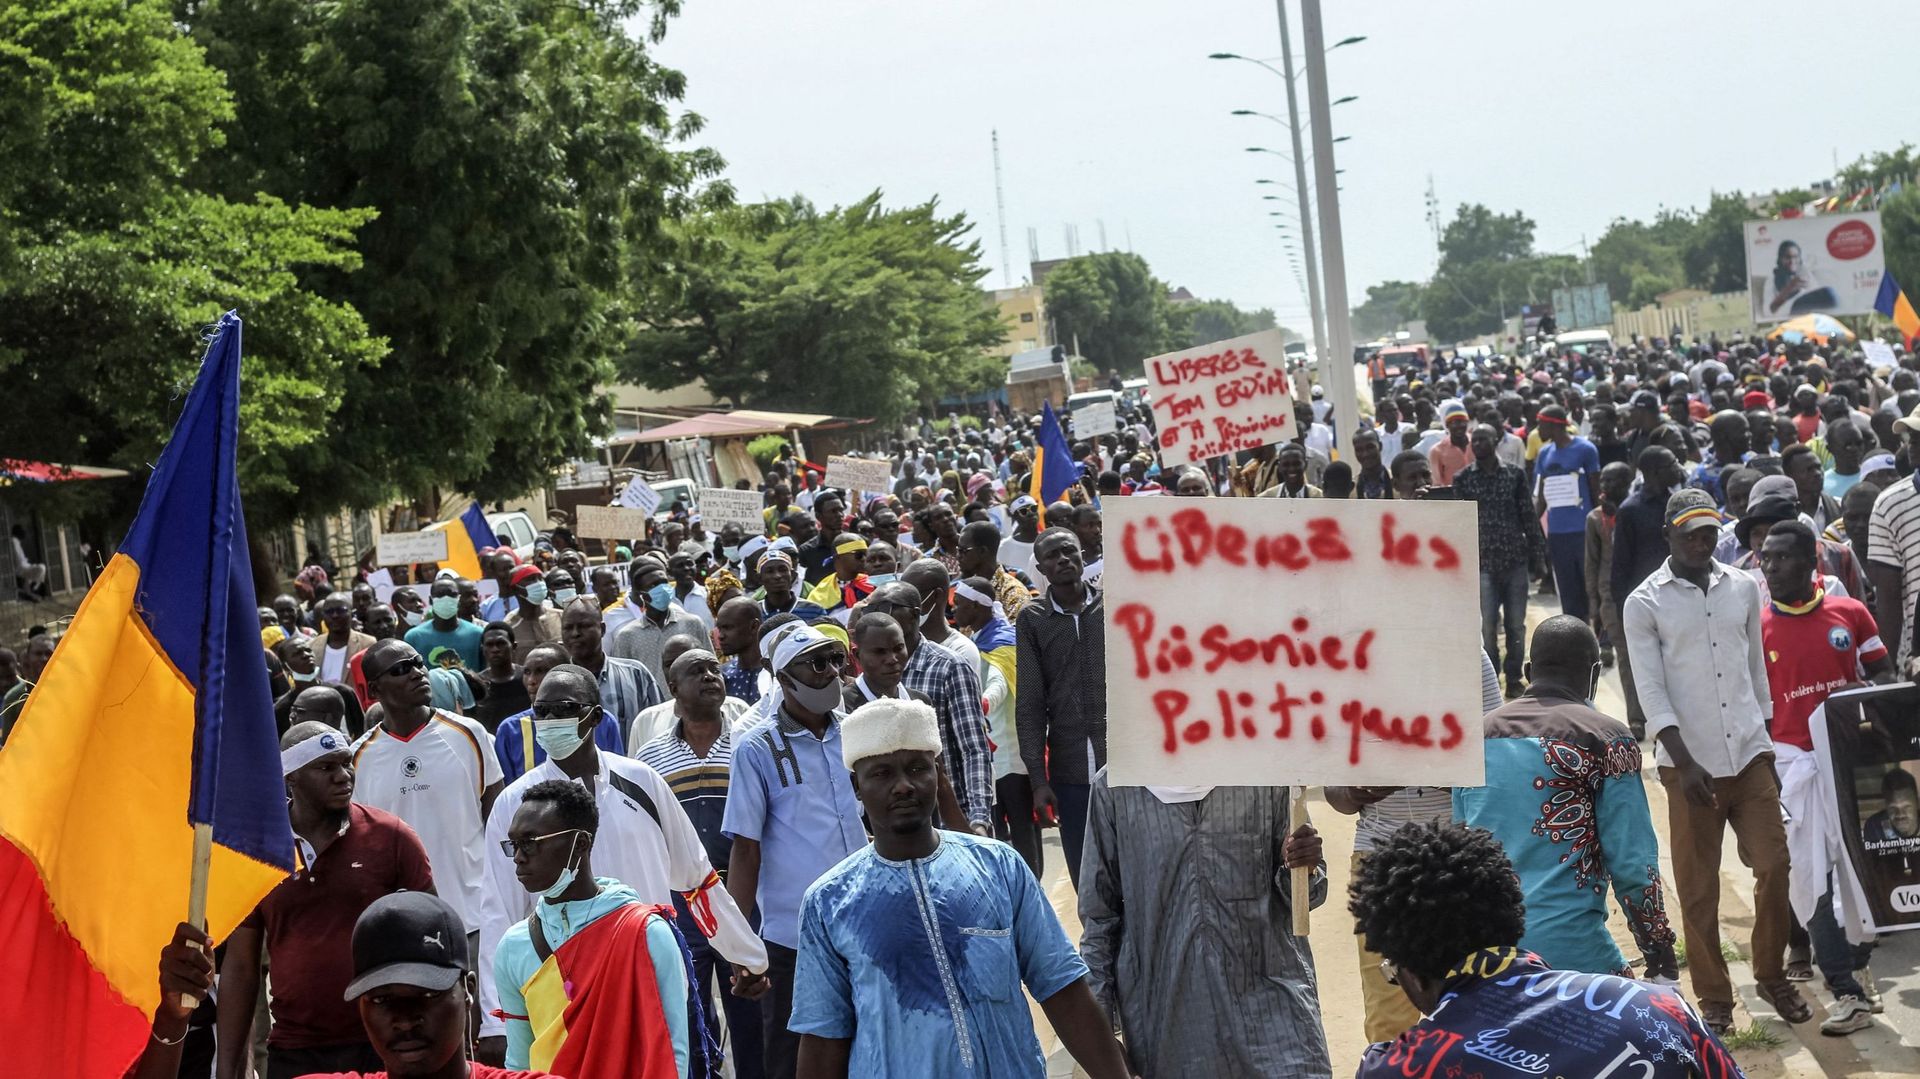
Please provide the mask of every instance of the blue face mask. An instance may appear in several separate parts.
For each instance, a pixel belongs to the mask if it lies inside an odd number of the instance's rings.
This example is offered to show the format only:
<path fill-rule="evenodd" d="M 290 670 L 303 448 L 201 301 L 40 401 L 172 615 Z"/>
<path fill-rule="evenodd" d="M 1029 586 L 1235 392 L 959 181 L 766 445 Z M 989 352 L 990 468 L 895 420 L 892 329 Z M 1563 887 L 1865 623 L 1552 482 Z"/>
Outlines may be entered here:
<path fill-rule="evenodd" d="M 581 717 L 559 719 L 535 720 L 535 741 L 551 760 L 563 760 L 572 756 L 584 744 L 585 739 L 579 732 Z"/>
<path fill-rule="evenodd" d="M 570 588 L 562 588 L 554 591 L 553 597 L 557 606 L 564 607 L 577 597 L 578 590 Z"/>
<path fill-rule="evenodd" d="M 661 583 L 648 590 L 647 595 L 648 605 L 656 611 L 665 611 L 669 609 L 674 593 L 672 583 Z"/>
<path fill-rule="evenodd" d="M 723 546 L 722 553 L 725 560 L 731 563 L 740 561 L 740 546 Z"/>
<path fill-rule="evenodd" d="M 548 589 L 543 580 L 527 584 L 525 598 L 534 605 L 543 605 L 548 597 Z"/>
<path fill-rule="evenodd" d="M 452 620 L 457 616 L 459 605 L 459 598 L 455 596 L 438 596 L 431 599 L 431 607 L 434 617 L 441 620 Z"/>
<path fill-rule="evenodd" d="M 886 574 L 868 575 L 868 579 L 869 583 L 876 587 L 898 580 L 898 573 L 888 573 Z"/>
<path fill-rule="evenodd" d="M 542 891 L 542 896 L 550 900 L 555 899 L 562 894 L 573 884 L 577 877 L 578 867 L 573 857 L 581 832 L 576 831 L 570 841 L 567 865 L 558 876 L 553 884 Z"/>

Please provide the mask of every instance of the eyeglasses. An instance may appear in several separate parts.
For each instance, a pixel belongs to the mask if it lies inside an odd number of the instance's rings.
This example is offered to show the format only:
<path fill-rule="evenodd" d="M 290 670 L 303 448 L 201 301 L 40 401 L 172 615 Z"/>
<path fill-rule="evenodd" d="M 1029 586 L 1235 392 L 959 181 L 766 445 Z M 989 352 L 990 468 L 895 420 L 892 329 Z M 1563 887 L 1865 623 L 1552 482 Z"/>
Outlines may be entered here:
<path fill-rule="evenodd" d="M 566 829 L 519 841 L 509 838 L 500 841 L 500 846 L 507 857 L 513 858 L 522 853 L 532 857 L 538 844 L 545 840 L 574 833 L 581 833 L 589 836 L 593 834 L 584 829 Z"/>
<path fill-rule="evenodd" d="M 427 665 L 425 661 L 419 657 L 415 656 L 401 661 L 393 665 L 376 677 L 376 679 L 397 675 L 404 675 L 426 669 Z"/>
<path fill-rule="evenodd" d="M 1390 986 L 1399 986 L 1398 967 L 1390 959 L 1382 958 L 1379 965 L 1381 973 L 1386 983 Z"/>
<path fill-rule="evenodd" d="M 845 651 L 836 651 L 822 653 L 796 661 L 804 664 L 817 674 L 826 672 L 830 670 L 838 671 L 844 668 L 848 660 L 848 656 Z"/>
<path fill-rule="evenodd" d="M 533 704 L 531 709 L 536 719 L 563 718 L 581 717 L 590 706 L 584 702 L 563 700 Z"/>

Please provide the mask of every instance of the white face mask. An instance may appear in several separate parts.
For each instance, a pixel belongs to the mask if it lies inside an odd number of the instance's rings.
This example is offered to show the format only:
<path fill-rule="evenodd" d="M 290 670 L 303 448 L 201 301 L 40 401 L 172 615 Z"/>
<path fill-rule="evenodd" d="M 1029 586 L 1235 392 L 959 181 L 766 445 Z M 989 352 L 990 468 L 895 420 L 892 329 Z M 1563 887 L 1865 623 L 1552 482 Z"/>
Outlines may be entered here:
<path fill-rule="evenodd" d="M 591 834 L 576 831 L 570 842 L 567 866 L 559 875 L 553 884 L 542 891 L 542 896 L 550 900 L 555 899 L 562 894 L 573 884 L 577 877 L 578 866 L 573 856 L 580 834 Z"/>
<path fill-rule="evenodd" d="M 425 617 L 424 612 L 408 611 L 402 611 L 401 614 L 402 621 L 408 626 L 418 626 L 424 621 Z"/>

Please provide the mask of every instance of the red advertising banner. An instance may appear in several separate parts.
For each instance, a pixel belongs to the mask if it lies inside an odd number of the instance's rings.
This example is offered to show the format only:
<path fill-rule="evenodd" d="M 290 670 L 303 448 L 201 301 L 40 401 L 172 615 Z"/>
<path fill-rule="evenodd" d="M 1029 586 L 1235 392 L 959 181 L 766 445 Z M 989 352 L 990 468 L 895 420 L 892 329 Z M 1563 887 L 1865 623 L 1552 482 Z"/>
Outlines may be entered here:
<path fill-rule="evenodd" d="M 1103 585 L 1107 621 L 1108 775 L 1114 785 L 1480 785 L 1483 781 L 1480 644 L 1473 616 L 1478 609 L 1477 517 L 1472 503 L 1273 499 L 1108 499 L 1103 510 L 1107 549 Z"/>
<path fill-rule="evenodd" d="M 1271 330 L 1147 359 L 1145 369 L 1159 436 L 1160 459 L 1167 466 L 1198 463 L 1213 457 L 1285 441 L 1293 437 L 1295 424 L 1280 330 Z"/>

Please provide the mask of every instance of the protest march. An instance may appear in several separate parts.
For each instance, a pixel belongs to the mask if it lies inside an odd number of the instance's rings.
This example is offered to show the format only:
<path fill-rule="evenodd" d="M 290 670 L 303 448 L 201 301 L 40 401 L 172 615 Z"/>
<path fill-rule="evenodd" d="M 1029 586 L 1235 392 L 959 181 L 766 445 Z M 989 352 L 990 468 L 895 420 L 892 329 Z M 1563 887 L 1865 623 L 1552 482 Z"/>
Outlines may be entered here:
<path fill-rule="evenodd" d="M 1665 146 L 1647 222 L 1616 213 L 1593 177 L 1542 155 L 1515 184 L 1555 193 L 1536 226 L 1477 155 L 1431 149 L 1511 137 L 1518 105 L 1490 89 L 1474 109 L 1415 79 L 1510 21 L 1415 4 L 1333 41 L 1366 11 L 1226 4 L 1161 22 L 1125 7 L 1068 12 L 1115 41 L 1068 51 L 1038 9 L 1021 35 L 978 12 L 859 3 L 827 28 L 778 5 L 422 4 L 0 0 L 0 68 L 11 76 L 0 169 L 0 368 L 16 396 L 0 457 L 0 1003 L 10 1031 L 0 1076 L 62 1079 L 1719 1079 L 1920 1074 L 1920 366 L 1920 158 L 1913 150 L 1786 157 L 1831 179 L 1684 207 L 1695 154 Z M 1220 114 L 1287 130 L 1258 147 L 1253 225 L 1226 218 L 1195 97 L 1258 66 L 1268 104 Z M 1086 213 L 1009 254 L 1009 196 Z M 1842 104 L 1818 84 L 1774 104 L 1784 139 Z M 1377 178 L 1425 173 L 1426 231 Z M 1131 146 L 1094 142 L 1086 98 L 1127 119 Z M 1251 227 L 1283 244 L 1294 281 L 1243 250 Z M 1186 34 L 1273 34 L 1279 43 L 1208 53 Z M 1530 46 L 1573 34 L 1546 10 L 1527 19 Z M 1532 105 L 1570 123 L 1580 103 L 1544 86 Z M 1496 192 L 1445 210 L 1450 185 Z M 1600 63 L 1579 93 L 1619 92 Z M 1193 284 L 1156 278 L 1135 243 Z M 788 169 L 841 202 L 791 192 Z"/>

